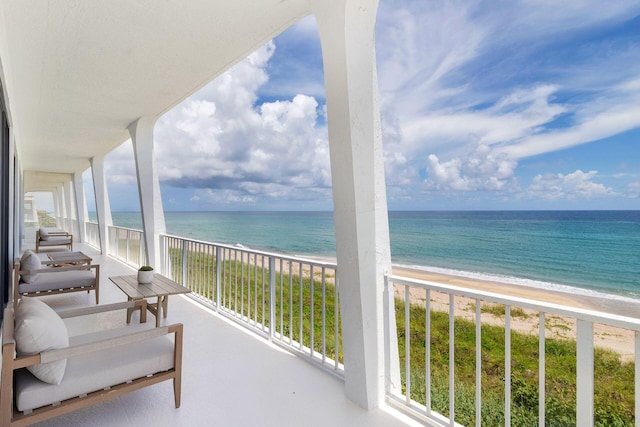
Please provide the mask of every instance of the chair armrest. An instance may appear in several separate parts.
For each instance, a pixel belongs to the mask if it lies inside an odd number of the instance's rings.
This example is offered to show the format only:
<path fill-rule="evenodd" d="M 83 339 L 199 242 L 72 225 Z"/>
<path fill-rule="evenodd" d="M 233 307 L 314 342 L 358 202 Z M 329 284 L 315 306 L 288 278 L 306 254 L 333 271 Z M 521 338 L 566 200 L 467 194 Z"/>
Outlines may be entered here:
<path fill-rule="evenodd" d="M 135 342 L 151 339 L 170 334 L 176 334 L 175 346 L 182 342 L 183 324 L 173 324 L 167 326 L 154 328 L 117 337 L 105 339 L 89 343 L 52 350 L 45 351 L 38 354 L 28 356 L 18 357 L 14 359 L 14 369 L 18 369 L 43 363 L 47 363 L 71 357 L 109 349 L 129 344 Z"/>
<path fill-rule="evenodd" d="M 14 331 L 14 309 L 13 306 L 5 308 L 5 314 L 4 319 L 2 323 L 2 345 L 3 347 L 8 344 L 15 344 Z"/>
<path fill-rule="evenodd" d="M 147 302 L 144 298 L 139 300 L 116 303 L 102 305 L 98 305 L 56 312 L 62 319 L 81 316 L 94 314 L 125 309 L 130 309 L 140 307 L 142 310 L 146 310 Z"/>

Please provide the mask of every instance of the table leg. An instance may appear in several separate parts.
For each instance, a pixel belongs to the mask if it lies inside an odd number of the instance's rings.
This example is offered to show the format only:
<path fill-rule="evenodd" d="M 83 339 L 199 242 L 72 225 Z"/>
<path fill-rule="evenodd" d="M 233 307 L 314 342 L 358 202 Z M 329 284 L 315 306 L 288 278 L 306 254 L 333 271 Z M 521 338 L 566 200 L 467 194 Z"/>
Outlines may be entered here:
<path fill-rule="evenodd" d="M 145 307 L 141 307 L 140 310 L 140 323 L 146 323 L 146 318 L 147 310 Z"/>
<path fill-rule="evenodd" d="M 169 295 L 165 295 L 163 298 L 163 311 L 164 309 L 163 317 L 165 318 L 167 317 L 168 309 L 168 301 Z"/>
<path fill-rule="evenodd" d="M 162 296 L 159 295 L 157 298 L 156 319 L 156 327 L 159 327 L 160 325 L 160 321 L 162 310 L 162 304 L 163 306 L 162 300 Z"/>
<path fill-rule="evenodd" d="M 130 325 L 132 315 L 135 310 L 140 310 L 140 323 L 146 323 L 146 309 L 145 309 L 141 307 L 139 308 L 128 308 L 127 311 L 127 316 L 126 323 Z M 128 297 L 128 301 L 132 301 L 133 299 L 134 298 Z"/>
<path fill-rule="evenodd" d="M 126 323 L 129 324 L 130 324 L 132 315 L 134 309 L 132 308 L 128 308 L 127 310 L 127 314 Z M 128 297 L 128 301 L 132 301 L 132 298 L 130 297 Z"/>

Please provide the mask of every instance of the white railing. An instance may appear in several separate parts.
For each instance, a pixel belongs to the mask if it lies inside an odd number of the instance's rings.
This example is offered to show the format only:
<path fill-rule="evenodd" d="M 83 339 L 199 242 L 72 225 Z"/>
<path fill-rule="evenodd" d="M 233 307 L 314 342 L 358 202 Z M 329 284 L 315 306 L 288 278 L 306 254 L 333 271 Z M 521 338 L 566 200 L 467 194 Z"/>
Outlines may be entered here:
<path fill-rule="evenodd" d="M 615 417 L 618 394 L 628 393 L 631 404 L 619 425 L 633 425 L 633 413 L 640 413 L 640 319 L 631 318 L 446 285 L 391 275 L 386 278 L 386 291 L 395 293 L 403 388 L 387 384 L 387 401 L 429 425 L 460 425 L 462 412 L 468 412 L 461 424 L 472 425 L 531 425 L 576 425 L 581 426 L 614 425 L 607 416 Z M 608 325 L 625 331 L 635 338 L 635 365 L 618 361 L 616 366 L 627 366 L 627 386 L 603 398 L 606 408 L 594 407 L 594 395 L 607 393 L 607 365 L 599 362 L 603 354 L 611 359 L 611 353 L 594 348 L 594 325 Z M 577 326 L 575 336 L 568 338 L 552 337 L 553 323 L 562 317 L 572 319 Z M 491 383 L 495 386 L 497 377 L 502 388 L 498 393 L 503 399 L 498 416 L 487 419 L 491 404 L 482 399 L 489 399 Z M 514 319 L 532 314 L 539 319 L 536 333 L 513 332 Z M 569 363 L 565 370 L 573 378 L 572 383 L 559 386 L 559 378 L 549 378 L 546 367 L 559 362 Z M 553 394 L 574 395 L 575 401 L 569 400 L 573 407 L 563 415 L 558 415 L 558 401 Z M 523 336 L 533 339 L 533 349 L 523 360 L 512 357 L 525 346 Z M 497 364 L 490 360 L 490 348 L 499 348 L 502 353 Z M 467 394 L 460 397 L 464 379 L 455 374 L 467 371 Z M 522 405 L 533 411 L 524 417 L 528 420 L 522 424 Z M 594 381 L 594 353 L 599 372 Z M 496 333 L 503 336 L 498 343 L 490 340 Z M 390 342 L 387 332 L 387 345 L 397 345 Z M 555 354 L 568 349 L 568 354 Z M 489 319 L 495 326 L 487 325 Z M 423 364 L 416 363 L 423 358 Z"/>
<path fill-rule="evenodd" d="M 87 243 L 98 249 L 100 248 L 100 242 L 99 227 L 97 222 L 87 221 L 85 224 L 85 239 Z"/>
<path fill-rule="evenodd" d="M 344 373 L 341 351 L 338 289 L 336 275 L 336 264 L 280 255 L 241 247 L 192 240 L 173 236 L 161 235 L 162 273 L 189 288 L 199 300 L 210 305 L 220 313 L 263 335 L 273 342 L 279 344 L 340 376 Z"/>
<path fill-rule="evenodd" d="M 110 255 L 135 268 L 138 268 L 144 264 L 145 256 L 145 248 L 143 236 L 143 231 L 129 228 L 114 226 L 108 226 L 108 238 L 109 240 L 108 251 Z"/>

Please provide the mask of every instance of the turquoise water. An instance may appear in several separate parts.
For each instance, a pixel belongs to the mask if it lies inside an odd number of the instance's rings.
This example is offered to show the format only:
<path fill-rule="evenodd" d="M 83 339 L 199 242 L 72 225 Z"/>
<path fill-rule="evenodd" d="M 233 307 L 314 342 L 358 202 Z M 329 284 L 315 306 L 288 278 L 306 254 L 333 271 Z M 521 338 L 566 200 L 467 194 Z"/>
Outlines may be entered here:
<path fill-rule="evenodd" d="M 390 212 L 389 217 L 392 261 L 396 264 L 415 266 L 427 270 L 463 274 L 469 276 L 544 287 L 578 286 L 581 292 L 610 292 L 627 296 L 640 297 L 640 211 L 523 211 Z M 177 213 L 167 212 L 166 217 L 167 230 L 169 234 L 218 243 L 239 244 L 252 248 L 308 256 L 336 257 L 332 212 L 221 212 Z M 141 229 L 140 213 L 113 213 L 115 225 Z"/>

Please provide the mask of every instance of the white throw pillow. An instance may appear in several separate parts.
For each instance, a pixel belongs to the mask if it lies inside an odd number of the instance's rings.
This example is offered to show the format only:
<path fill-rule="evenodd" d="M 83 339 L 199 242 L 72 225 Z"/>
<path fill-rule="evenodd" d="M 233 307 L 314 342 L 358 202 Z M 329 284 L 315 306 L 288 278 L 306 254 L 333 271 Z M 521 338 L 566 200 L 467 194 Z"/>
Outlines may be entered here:
<path fill-rule="evenodd" d="M 44 351 L 68 347 L 69 343 L 68 331 L 65 324 L 55 311 L 37 298 L 22 297 L 15 312 L 15 329 L 14 333 L 18 357 L 40 353 Z M 59 384 L 62 380 L 66 367 L 67 359 L 26 367 L 30 372 L 41 381 L 52 384 Z"/>
<path fill-rule="evenodd" d="M 45 241 L 48 240 L 49 236 L 49 235 L 48 231 L 42 228 L 39 229 L 40 239 Z"/>
<path fill-rule="evenodd" d="M 20 261 L 20 270 L 37 270 L 42 268 L 42 263 L 38 256 L 30 250 L 26 250 L 23 254 Z M 26 283 L 32 283 L 36 281 L 39 277 L 39 273 L 34 273 L 32 274 L 25 274 L 21 275 L 22 281 Z"/>

